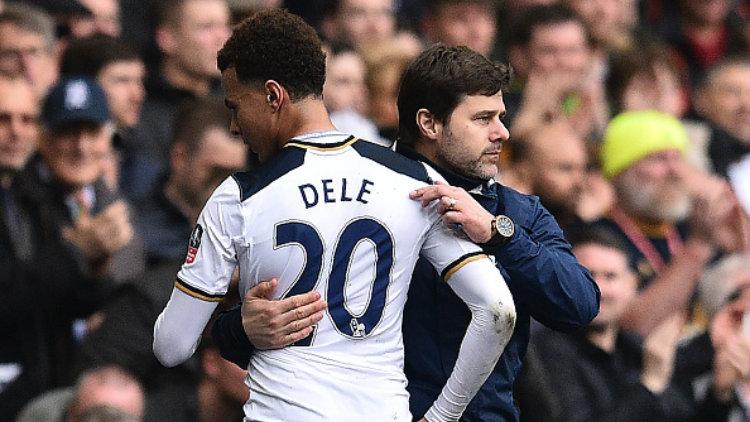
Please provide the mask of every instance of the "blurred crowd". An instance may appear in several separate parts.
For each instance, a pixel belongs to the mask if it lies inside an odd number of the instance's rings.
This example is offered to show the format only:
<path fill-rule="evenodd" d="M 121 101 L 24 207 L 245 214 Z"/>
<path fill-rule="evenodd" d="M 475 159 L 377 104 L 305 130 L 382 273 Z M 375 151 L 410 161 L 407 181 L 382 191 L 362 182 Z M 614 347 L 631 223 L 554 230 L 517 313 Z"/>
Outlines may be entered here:
<path fill-rule="evenodd" d="M 175 274 L 183 262 L 192 226 L 213 189 L 231 173 L 254 165 L 255 159 L 228 130 L 229 114 L 223 104 L 216 55 L 236 22 L 262 8 L 286 7 L 316 27 L 326 42 L 327 66 L 324 100 L 338 129 L 390 147 L 398 132 L 397 98 L 401 71 L 425 46 L 435 42 L 467 46 L 514 69 L 512 88 L 503 94 L 511 136 L 500 159 L 500 182 L 522 192 L 537 195 L 562 226 L 579 261 L 591 271 L 601 291 L 601 313 L 585 331 L 566 335 L 536 326 L 515 395 L 525 421 L 750 421 L 750 160 L 750 0 L 0 0 L 0 358 L 0 420 L 39 421 L 240 421 L 247 394 L 243 370 L 223 360 L 207 336 L 193 359 L 172 370 L 160 366 L 151 352 L 153 323 L 171 294 Z"/>

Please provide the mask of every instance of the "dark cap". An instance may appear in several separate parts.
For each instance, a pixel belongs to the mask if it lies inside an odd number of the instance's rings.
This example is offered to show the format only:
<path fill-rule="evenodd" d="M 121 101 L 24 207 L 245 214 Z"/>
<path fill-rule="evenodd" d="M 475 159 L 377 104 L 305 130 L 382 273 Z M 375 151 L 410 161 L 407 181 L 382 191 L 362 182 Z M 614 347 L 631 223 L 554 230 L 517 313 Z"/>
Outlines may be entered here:
<path fill-rule="evenodd" d="M 93 79 L 79 76 L 65 78 L 59 81 L 50 91 L 45 99 L 42 112 L 42 118 L 48 129 L 55 129 L 67 123 L 74 122 L 86 122 L 102 124 L 110 119 L 106 96 L 103 90 Z"/>

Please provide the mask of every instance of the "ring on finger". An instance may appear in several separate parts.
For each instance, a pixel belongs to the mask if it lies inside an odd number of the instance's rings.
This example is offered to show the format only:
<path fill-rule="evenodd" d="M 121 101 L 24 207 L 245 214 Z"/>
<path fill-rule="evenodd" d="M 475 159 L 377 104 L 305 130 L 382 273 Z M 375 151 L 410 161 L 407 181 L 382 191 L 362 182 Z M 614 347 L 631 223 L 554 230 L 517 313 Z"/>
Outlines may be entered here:
<path fill-rule="evenodd" d="M 457 201 L 455 198 L 449 197 L 448 196 L 448 201 L 447 210 L 452 211 L 454 212 Z"/>

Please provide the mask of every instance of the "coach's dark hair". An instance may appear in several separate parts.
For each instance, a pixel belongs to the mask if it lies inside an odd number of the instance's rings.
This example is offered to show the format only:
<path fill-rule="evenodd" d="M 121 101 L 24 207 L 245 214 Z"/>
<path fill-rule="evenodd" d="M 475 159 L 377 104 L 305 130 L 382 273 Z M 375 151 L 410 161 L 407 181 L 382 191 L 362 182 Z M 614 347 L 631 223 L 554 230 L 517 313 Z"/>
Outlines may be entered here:
<path fill-rule="evenodd" d="M 420 132 L 416 122 L 416 113 L 423 108 L 428 110 L 440 121 L 447 124 L 451 114 L 461 100 L 468 95 L 493 95 L 507 88 L 511 77 L 510 68 L 506 65 L 493 63 L 480 54 L 466 47 L 457 47 L 435 44 L 424 51 L 409 65 L 402 76 L 398 99 L 399 127 L 399 142 L 405 145 L 412 145 L 419 137 Z"/>
<path fill-rule="evenodd" d="M 508 44 L 509 47 L 518 46 L 524 46 L 528 44 L 536 30 L 540 27 L 572 22 L 578 23 L 584 28 L 588 44 L 592 45 L 593 41 L 587 24 L 583 18 L 570 8 L 561 4 L 552 4 L 550 5 L 539 5 L 530 7 L 520 14 L 511 25 L 511 29 Z"/>
<path fill-rule="evenodd" d="M 108 65 L 115 62 L 130 61 L 142 61 L 139 55 L 134 48 L 120 39 L 102 34 L 98 34 L 87 37 L 74 40 L 70 43 L 62 57 L 60 68 L 61 74 L 66 75 L 86 75 L 96 78 L 101 70 Z"/>
<path fill-rule="evenodd" d="M 321 98 L 325 76 L 325 55 L 322 50 L 321 42 L 314 29 L 299 17 L 281 9 L 268 9 L 260 12 L 245 20 L 235 27 L 232 35 L 218 54 L 218 67 L 222 72 L 231 67 L 235 69 L 239 81 L 246 84 L 261 84 L 268 80 L 274 80 L 280 83 L 288 92 L 293 101 L 310 95 Z"/>
<path fill-rule="evenodd" d="M 179 143 L 185 145 L 189 154 L 194 154 L 199 150 L 206 131 L 213 128 L 229 129 L 230 115 L 228 110 L 220 100 L 212 97 L 206 97 L 187 100 L 180 104 L 175 115 L 172 145 Z"/>

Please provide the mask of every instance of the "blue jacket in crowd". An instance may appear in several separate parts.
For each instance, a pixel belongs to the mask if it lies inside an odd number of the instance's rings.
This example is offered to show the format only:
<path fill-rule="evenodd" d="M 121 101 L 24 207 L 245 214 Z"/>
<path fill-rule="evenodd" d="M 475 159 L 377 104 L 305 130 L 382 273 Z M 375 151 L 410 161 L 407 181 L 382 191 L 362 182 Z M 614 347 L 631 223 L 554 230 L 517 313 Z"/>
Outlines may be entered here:
<path fill-rule="evenodd" d="M 427 162 L 439 171 L 451 185 L 465 188 L 485 208 L 494 215 L 505 214 L 516 223 L 516 231 L 511 241 L 495 250 L 485 250 L 493 256 L 513 295 L 517 313 L 516 327 L 512 337 L 493 372 L 466 409 L 461 422 L 517 421 L 520 416 L 514 402 L 512 389 L 529 342 L 531 317 L 554 330 L 572 331 L 586 326 L 598 314 L 599 292 L 589 272 L 577 262 L 556 221 L 535 197 L 519 193 L 498 183 L 467 179 L 448 170 L 442 169 L 410 150 L 398 150 L 411 158 Z M 422 416 L 436 399 L 455 365 L 460 344 L 470 321 L 470 311 L 443 281 L 427 261 L 421 258 L 415 267 L 404 315 L 405 368 L 410 396 L 410 409 L 416 420 Z M 213 330 L 214 340 L 225 358 L 246 368 L 253 348 L 243 331 L 240 308 L 235 308 L 219 316 Z"/>

